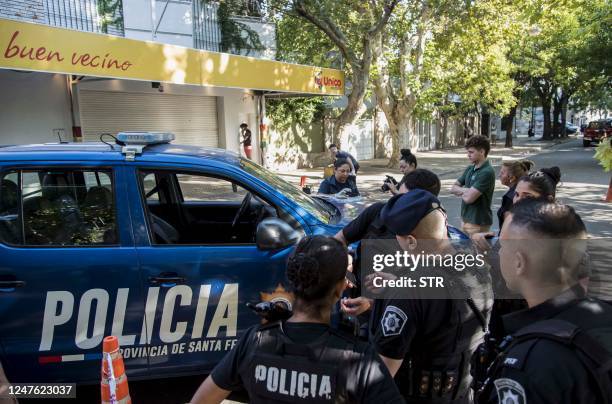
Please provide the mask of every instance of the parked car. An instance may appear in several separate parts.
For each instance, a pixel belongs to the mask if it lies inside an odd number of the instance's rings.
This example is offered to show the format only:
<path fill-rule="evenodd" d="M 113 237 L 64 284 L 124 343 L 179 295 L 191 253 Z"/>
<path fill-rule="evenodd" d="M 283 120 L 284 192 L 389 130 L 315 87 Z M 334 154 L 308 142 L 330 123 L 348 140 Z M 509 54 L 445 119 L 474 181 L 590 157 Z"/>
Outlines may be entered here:
<path fill-rule="evenodd" d="M 580 129 L 578 126 L 568 122 L 566 122 L 566 133 L 569 134 L 573 134 L 577 133 Z"/>
<path fill-rule="evenodd" d="M 84 143 L 0 147 L 0 360 L 11 382 L 56 382 L 99 383 L 102 338 L 107 335 L 118 335 L 129 378 L 142 379 L 207 373 L 232 348 L 243 332 L 261 320 L 244 305 L 248 302 L 283 300 L 290 303 L 291 297 L 284 282 L 286 259 L 301 235 L 334 234 L 359 213 L 358 203 L 335 204 L 331 201 L 311 197 L 264 168 L 229 151 L 170 144 L 167 134 L 127 134 L 118 136 L 122 144 Z M 448 229 L 456 237 L 464 237 L 457 229 Z"/>
<path fill-rule="evenodd" d="M 608 118 L 609 119 L 602 119 L 589 122 L 588 125 L 584 131 L 583 140 L 583 146 L 586 147 L 590 146 L 593 141 L 597 143 L 605 137 L 612 136 L 612 119 Z"/>

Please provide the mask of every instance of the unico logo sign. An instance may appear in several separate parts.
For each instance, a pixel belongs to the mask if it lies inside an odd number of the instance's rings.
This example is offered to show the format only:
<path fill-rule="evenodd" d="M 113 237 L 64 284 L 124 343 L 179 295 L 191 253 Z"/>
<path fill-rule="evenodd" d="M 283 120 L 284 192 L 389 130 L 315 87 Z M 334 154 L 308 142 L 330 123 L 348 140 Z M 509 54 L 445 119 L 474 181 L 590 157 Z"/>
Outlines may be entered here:
<path fill-rule="evenodd" d="M 338 89 L 342 87 L 342 81 L 337 78 L 324 75 L 320 70 L 315 75 L 314 79 L 315 83 L 319 89 L 326 87 L 336 88 Z"/>

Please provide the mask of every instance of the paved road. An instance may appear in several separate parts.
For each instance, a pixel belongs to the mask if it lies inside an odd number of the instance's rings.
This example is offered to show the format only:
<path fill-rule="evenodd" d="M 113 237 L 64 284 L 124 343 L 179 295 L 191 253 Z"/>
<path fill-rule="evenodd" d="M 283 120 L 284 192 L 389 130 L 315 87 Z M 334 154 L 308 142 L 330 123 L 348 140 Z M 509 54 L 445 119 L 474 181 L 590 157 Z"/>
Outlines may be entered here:
<path fill-rule="evenodd" d="M 557 196 L 560 201 L 571 205 L 578 211 L 585 223 L 590 234 L 596 237 L 612 237 L 612 204 L 599 201 L 602 197 L 606 195 L 609 182 L 609 174 L 605 173 L 594 158 L 594 147 L 584 148 L 580 139 L 552 147 L 529 157 L 536 164 L 536 168 L 558 166 L 562 173 L 561 183 L 559 183 Z M 454 182 L 454 176 L 446 174 L 443 178 L 443 190 L 441 194 L 442 203 L 448 211 L 450 224 L 458 226 L 460 222 L 460 200 L 447 191 Z M 501 198 L 506 189 L 498 180 L 494 197 L 494 212 L 498 209 Z M 499 165 L 495 165 L 496 172 L 499 173 Z M 493 225 L 497 228 L 497 222 Z"/>

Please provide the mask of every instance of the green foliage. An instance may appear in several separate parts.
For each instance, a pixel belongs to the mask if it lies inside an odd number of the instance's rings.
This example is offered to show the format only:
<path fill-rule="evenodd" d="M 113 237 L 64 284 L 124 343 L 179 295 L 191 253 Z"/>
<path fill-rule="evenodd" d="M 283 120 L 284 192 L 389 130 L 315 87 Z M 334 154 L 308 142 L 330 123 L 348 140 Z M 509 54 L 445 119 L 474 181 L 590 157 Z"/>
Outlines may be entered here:
<path fill-rule="evenodd" d="M 259 37 L 258 33 L 253 30 L 245 24 L 241 22 L 235 21 L 232 17 L 236 15 L 245 13 L 245 2 L 238 0 L 221 0 L 218 5 L 217 16 L 221 34 L 220 48 L 221 52 L 240 54 L 244 50 L 248 56 L 251 51 L 255 51 L 264 49 Z M 200 0 L 205 3 L 208 0 Z"/>
<path fill-rule="evenodd" d="M 596 149 L 596 152 L 594 156 L 599 162 L 606 172 L 612 171 L 612 138 L 607 138 L 600 142 L 600 143 Z"/>
<path fill-rule="evenodd" d="M 321 35 L 315 27 L 310 24 L 306 24 L 297 17 L 285 16 L 276 20 L 276 42 L 277 48 L 276 59 L 282 61 L 294 63 L 326 67 L 334 67 L 338 68 L 340 64 L 340 54 L 336 49 L 335 45 L 325 35 Z"/>
<path fill-rule="evenodd" d="M 293 125 L 300 125 L 309 124 L 322 118 L 324 110 L 324 100 L 320 97 L 314 97 L 310 98 L 300 98 L 266 99 L 266 114 L 271 120 L 275 129 L 282 132 L 287 130 Z"/>
<path fill-rule="evenodd" d="M 515 83 L 512 77 L 512 67 L 506 56 L 508 49 L 507 41 L 512 14 L 511 7 L 498 0 L 484 0 L 462 8 L 449 8 L 444 6 L 437 10 L 431 32 L 432 38 L 426 48 L 422 83 L 423 89 L 418 100 L 417 113 L 428 114 L 435 110 L 447 115 L 460 115 L 475 111 L 478 105 L 486 107 L 490 110 L 503 115 L 516 103 L 513 94 Z"/>
<path fill-rule="evenodd" d="M 114 26 L 119 29 L 123 29 L 123 11 L 122 0 L 97 0 L 97 11 L 100 18 L 100 29 L 102 33 L 108 33 L 108 26 Z"/>

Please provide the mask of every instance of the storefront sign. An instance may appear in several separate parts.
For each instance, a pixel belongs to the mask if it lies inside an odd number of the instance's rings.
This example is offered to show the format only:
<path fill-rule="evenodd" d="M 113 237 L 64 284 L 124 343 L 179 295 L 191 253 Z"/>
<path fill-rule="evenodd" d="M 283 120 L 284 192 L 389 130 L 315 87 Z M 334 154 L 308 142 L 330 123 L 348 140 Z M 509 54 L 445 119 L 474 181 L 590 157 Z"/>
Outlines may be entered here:
<path fill-rule="evenodd" d="M 342 71 L 205 51 L 177 46 L 59 28 L 36 24 L 0 19 L 0 68 L 38 71 L 93 76 L 187 84 L 328 95 L 344 95 L 344 76 Z"/>

